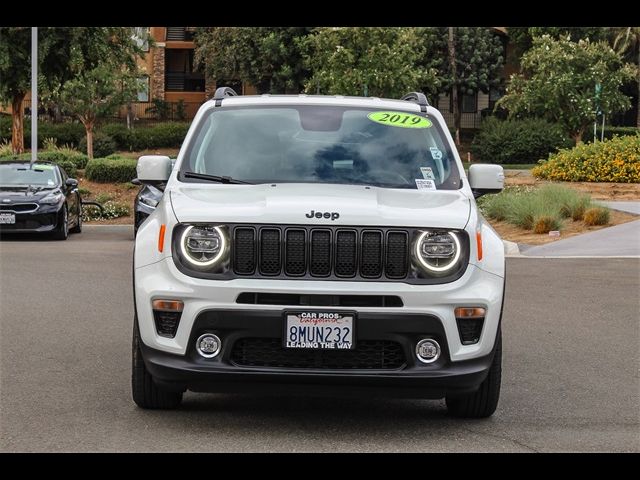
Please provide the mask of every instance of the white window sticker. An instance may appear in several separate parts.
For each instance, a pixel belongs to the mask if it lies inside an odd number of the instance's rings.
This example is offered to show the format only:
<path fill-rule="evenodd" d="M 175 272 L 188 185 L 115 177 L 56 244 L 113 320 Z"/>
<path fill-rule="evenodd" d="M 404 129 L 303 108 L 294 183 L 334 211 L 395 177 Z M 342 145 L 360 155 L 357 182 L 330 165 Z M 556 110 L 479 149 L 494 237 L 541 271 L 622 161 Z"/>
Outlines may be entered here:
<path fill-rule="evenodd" d="M 424 179 L 436 180 L 434 175 L 431 167 L 420 167 L 420 170 L 422 174 Z"/>
<path fill-rule="evenodd" d="M 434 180 L 428 179 L 415 179 L 416 185 L 418 190 L 436 190 L 436 186 Z"/>
<path fill-rule="evenodd" d="M 436 160 L 441 160 L 443 157 L 442 151 L 437 148 L 438 147 L 430 147 L 430 151 L 433 159 Z"/>

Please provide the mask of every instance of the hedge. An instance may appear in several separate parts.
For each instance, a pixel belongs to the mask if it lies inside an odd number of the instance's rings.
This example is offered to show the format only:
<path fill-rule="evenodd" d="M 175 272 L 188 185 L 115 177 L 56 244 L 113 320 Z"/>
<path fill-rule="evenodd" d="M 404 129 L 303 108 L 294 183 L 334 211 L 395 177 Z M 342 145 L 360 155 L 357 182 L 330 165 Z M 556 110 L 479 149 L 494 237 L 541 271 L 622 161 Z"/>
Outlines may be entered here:
<path fill-rule="evenodd" d="M 85 172 L 85 176 L 89 180 L 101 183 L 128 183 L 137 176 L 136 168 L 137 160 L 125 158 L 103 158 L 90 160 L 87 165 Z"/>
<path fill-rule="evenodd" d="M 540 119 L 508 120 L 501 120 L 494 118 L 488 118 L 482 124 L 481 128 L 475 137 L 471 146 L 471 151 L 478 161 L 487 163 L 510 164 L 519 164 L 536 163 L 539 159 L 547 157 L 549 153 L 554 152 L 559 148 L 568 148 L 572 143 L 570 138 L 564 134 L 559 126 Z"/>
<path fill-rule="evenodd" d="M 45 138 L 55 138 L 57 146 L 62 146 L 67 145 L 73 147 L 78 147 L 80 140 L 85 137 L 85 129 L 83 125 L 77 122 L 52 123 L 48 122 L 38 122 L 38 146 L 41 147 Z M 12 121 L 10 115 L 0 115 L 0 144 L 4 141 L 11 142 L 11 131 Z M 31 148 L 31 131 L 30 122 L 25 121 L 24 126 L 24 138 L 25 148 Z"/>
<path fill-rule="evenodd" d="M 116 152 L 116 143 L 112 137 L 102 132 L 96 131 L 93 136 L 93 156 L 96 158 L 104 158 Z M 86 137 L 80 141 L 79 150 L 83 152 L 87 152 L 87 146 Z"/>
<path fill-rule="evenodd" d="M 47 161 L 59 164 L 65 163 L 73 165 L 74 168 L 79 169 L 85 168 L 88 158 L 85 154 L 71 150 L 62 149 L 60 150 L 38 151 L 38 159 L 41 161 Z M 9 155 L 1 158 L 2 161 L 15 159 L 28 160 L 32 157 L 30 153 L 25 153 L 20 155 Z"/>
<path fill-rule="evenodd" d="M 179 148 L 185 137 L 190 125 L 188 122 L 168 122 L 147 127 L 138 126 L 128 130 L 124 124 L 107 124 L 99 128 L 101 132 L 113 138 L 119 150 L 125 150 L 134 151 L 157 148 Z"/>
<path fill-rule="evenodd" d="M 74 178 L 77 176 L 77 168 L 75 162 L 66 157 L 62 157 L 54 155 L 46 155 L 49 154 L 54 154 L 58 152 L 38 152 L 38 159 L 41 161 L 48 161 L 57 164 L 64 169 L 68 176 Z M 18 160 L 30 160 L 32 154 L 28 153 L 0 157 L 0 162 L 6 162 Z"/>
<path fill-rule="evenodd" d="M 604 139 L 607 140 L 612 138 L 615 136 L 632 136 L 637 135 L 640 131 L 639 127 L 620 127 L 606 126 L 605 124 Z M 593 142 L 594 138 L 593 131 L 592 127 L 586 130 L 582 137 L 583 142 Z M 600 140 L 602 131 L 599 125 L 597 131 L 597 139 Z"/>
<path fill-rule="evenodd" d="M 547 161 L 541 161 L 539 166 L 532 168 L 532 174 L 537 177 L 550 180 L 592 182 L 609 182 L 636 183 L 640 182 L 640 133 L 634 136 L 614 137 L 603 142 L 583 143 L 571 149 L 564 149 L 555 154 L 550 155 Z"/>

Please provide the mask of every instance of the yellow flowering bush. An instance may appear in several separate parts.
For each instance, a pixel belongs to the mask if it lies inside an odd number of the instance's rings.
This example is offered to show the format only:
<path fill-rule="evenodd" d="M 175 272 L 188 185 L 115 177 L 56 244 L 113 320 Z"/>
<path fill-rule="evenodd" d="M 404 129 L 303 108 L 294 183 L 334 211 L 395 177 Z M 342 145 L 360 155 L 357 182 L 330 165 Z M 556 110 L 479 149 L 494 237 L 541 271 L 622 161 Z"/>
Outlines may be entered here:
<path fill-rule="evenodd" d="M 550 154 L 548 160 L 539 162 L 540 164 L 532 169 L 532 174 L 536 177 L 544 179 L 562 181 L 601 182 L 640 183 L 640 132 L 636 135 L 619 137 L 615 136 L 611 139 L 606 141 L 581 144 L 571 149 L 563 149 L 554 154 Z"/>

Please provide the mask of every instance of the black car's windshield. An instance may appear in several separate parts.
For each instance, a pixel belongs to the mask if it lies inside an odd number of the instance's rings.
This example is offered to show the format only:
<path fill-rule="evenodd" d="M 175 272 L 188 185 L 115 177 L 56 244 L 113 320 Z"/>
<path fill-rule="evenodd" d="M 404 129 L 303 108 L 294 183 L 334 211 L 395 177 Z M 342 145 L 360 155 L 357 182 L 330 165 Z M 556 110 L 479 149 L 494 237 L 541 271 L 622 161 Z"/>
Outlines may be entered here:
<path fill-rule="evenodd" d="M 51 187 L 59 185 L 58 175 L 54 166 L 47 164 L 34 164 L 32 168 L 27 164 L 0 164 L 0 185 L 29 185 Z"/>
<path fill-rule="evenodd" d="M 224 177 L 250 183 L 283 182 L 363 184 L 394 188 L 426 189 L 460 189 L 460 176 L 452 153 L 437 121 L 426 115 L 406 112 L 338 106 L 279 106 L 275 107 L 240 107 L 215 110 L 202 119 L 188 147 L 185 160 L 181 166 L 181 181 L 200 182 L 205 180 L 183 175 L 187 172 Z"/>

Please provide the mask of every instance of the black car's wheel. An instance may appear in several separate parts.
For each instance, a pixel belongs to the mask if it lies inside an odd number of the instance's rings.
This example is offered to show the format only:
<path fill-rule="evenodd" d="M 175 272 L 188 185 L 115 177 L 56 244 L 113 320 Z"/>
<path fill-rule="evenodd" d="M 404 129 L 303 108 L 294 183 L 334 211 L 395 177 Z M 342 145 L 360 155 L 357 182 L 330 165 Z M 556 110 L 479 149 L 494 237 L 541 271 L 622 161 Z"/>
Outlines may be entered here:
<path fill-rule="evenodd" d="M 500 394 L 501 376 L 502 343 L 501 338 L 501 331 L 499 329 L 496 340 L 497 344 L 493 361 L 486 379 L 482 383 L 478 391 L 464 396 L 446 397 L 446 404 L 450 414 L 457 417 L 472 418 L 483 418 L 491 416 L 496 410 Z"/>
<path fill-rule="evenodd" d="M 53 238 L 57 240 L 67 240 L 69 232 L 68 223 L 68 216 L 67 207 L 68 206 L 64 205 L 61 210 L 57 227 L 53 232 Z"/>
<path fill-rule="evenodd" d="M 140 407 L 146 409 L 175 409 L 181 404 L 183 393 L 164 390 L 158 387 L 147 370 L 143 359 L 140 347 L 140 340 L 136 319 L 134 323 L 132 353 L 132 394 L 134 402 Z"/>
<path fill-rule="evenodd" d="M 71 233 L 81 233 L 82 231 L 82 205 L 79 201 L 78 206 L 78 217 L 77 224 L 71 229 L 70 230 Z"/>

